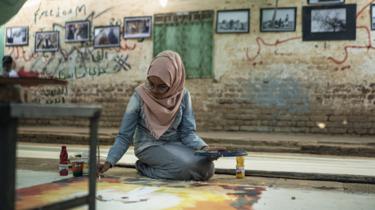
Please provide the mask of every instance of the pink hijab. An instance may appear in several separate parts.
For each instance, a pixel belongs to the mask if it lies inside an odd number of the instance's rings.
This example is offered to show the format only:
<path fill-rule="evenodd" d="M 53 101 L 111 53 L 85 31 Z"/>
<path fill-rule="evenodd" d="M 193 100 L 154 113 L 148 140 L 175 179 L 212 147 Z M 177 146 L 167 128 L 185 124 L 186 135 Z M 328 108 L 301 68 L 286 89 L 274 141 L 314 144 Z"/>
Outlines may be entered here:
<path fill-rule="evenodd" d="M 150 65 L 147 73 L 147 77 L 151 76 L 155 76 L 161 79 L 170 89 L 159 98 L 155 98 L 151 92 L 146 88 L 144 83 L 140 85 L 134 90 L 139 94 L 143 101 L 143 107 L 146 125 L 153 136 L 157 139 L 159 139 L 171 125 L 173 122 L 179 109 L 183 96 L 183 92 L 185 80 L 185 69 L 180 55 L 176 52 L 167 50 L 160 53 L 154 58 Z"/>

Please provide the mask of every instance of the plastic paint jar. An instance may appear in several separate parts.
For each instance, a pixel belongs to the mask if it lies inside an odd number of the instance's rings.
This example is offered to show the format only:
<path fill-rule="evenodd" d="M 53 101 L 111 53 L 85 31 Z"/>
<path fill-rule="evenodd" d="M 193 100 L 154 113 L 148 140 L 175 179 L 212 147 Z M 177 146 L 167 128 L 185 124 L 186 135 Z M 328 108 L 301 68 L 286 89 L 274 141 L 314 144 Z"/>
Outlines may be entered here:
<path fill-rule="evenodd" d="M 79 160 L 74 160 L 76 161 L 72 161 L 72 168 L 73 176 L 75 177 L 79 177 L 83 175 L 83 163 L 84 165 L 83 161 Z"/>
<path fill-rule="evenodd" d="M 89 168 L 88 161 L 88 153 L 84 152 L 81 157 L 82 157 L 83 165 L 83 175 L 88 175 Z"/>
<path fill-rule="evenodd" d="M 59 172 L 60 176 L 68 176 L 69 172 L 69 164 L 59 164 Z"/>
<path fill-rule="evenodd" d="M 236 159 L 236 178 L 244 178 L 245 176 L 245 163 L 244 165 L 245 157 L 243 156 L 237 156 Z"/>

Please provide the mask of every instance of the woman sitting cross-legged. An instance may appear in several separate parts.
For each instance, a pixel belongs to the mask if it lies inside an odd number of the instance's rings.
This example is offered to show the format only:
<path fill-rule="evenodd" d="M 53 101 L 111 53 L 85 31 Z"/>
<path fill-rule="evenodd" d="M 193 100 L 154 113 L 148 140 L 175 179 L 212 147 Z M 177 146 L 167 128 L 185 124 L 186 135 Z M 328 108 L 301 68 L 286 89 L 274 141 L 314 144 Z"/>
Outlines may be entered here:
<path fill-rule="evenodd" d="M 178 53 L 171 51 L 163 51 L 154 58 L 149 67 L 145 83 L 138 86 L 129 101 L 123 117 L 119 133 L 114 143 L 109 152 L 105 163 L 99 165 L 98 172 L 103 173 L 117 163 L 127 150 L 130 144 L 134 145 L 135 154 L 138 159 L 136 163 L 136 168 L 140 174 L 151 178 L 160 179 L 187 180 L 197 180 L 202 181 L 207 180 L 213 176 L 214 172 L 214 165 L 211 159 L 204 157 L 194 155 L 195 150 L 207 150 L 208 146 L 196 133 L 196 125 L 189 91 L 184 87 L 185 81 L 185 69 L 181 58 Z"/>

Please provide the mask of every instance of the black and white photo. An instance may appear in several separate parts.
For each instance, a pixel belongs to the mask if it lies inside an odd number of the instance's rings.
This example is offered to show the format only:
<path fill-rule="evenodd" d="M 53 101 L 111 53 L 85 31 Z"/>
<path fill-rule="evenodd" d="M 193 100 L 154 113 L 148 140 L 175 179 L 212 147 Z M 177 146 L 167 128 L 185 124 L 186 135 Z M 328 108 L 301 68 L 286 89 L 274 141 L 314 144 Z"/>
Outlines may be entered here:
<path fill-rule="evenodd" d="M 99 26 L 94 28 L 94 47 L 97 48 L 104 48 L 119 47 L 120 45 L 120 26 Z"/>
<path fill-rule="evenodd" d="M 35 35 L 35 51 L 38 52 L 53 52 L 58 51 L 59 47 L 59 32 L 57 31 L 47 31 L 43 32 L 36 32 Z"/>
<path fill-rule="evenodd" d="M 343 32 L 347 30 L 346 17 L 347 17 L 346 10 L 345 8 L 338 8 L 336 9 L 318 9 L 311 11 L 311 33 L 332 32 Z"/>
<path fill-rule="evenodd" d="M 308 4 L 324 5 L 333 4 L 341 4 L 345 3 L 345 0 L 308 0 Z"/>
<path fill-rule="evenodd" d="M 310 40 L 356 40 L 356 4 L 348 4 L 346 5 L 335 5 L 325 6 L 303 7 L 303 40 L 307 41 Z"/>
<path fill-rule="evenodd" d="M 6 40 L 6 46 L 21 46 L 28 45 L 28 27 L 7 27 L 6 30 L 6 37 L 5 42 Z"/>
<path fill-rule="evenodd" d="M 216 28 L 216 32 L 219 33 L 248 33 L 250 25 L 249 24 L 250 10 L 248 9 L 242 9 L 240 10 L 221 10 L 217 12 Z"/>
<path fill-rule="evenodd" d="M 72 21 L 70 22 L 66 22 L 65 25 L 65 42 L 82 42 L 89 41 L 90 27 L 90 22 L 88 21 Z"/>
<path fill-rule="evenodd" d="M 261 15 L 260 22 L 261 20 L 260 31 L 263 32 L 290 32 L 295 31 L 296 27 L 296 8 L 294 7 L 292 8 L 262 8 L 260 13 Z"/>
<path fill-rule="evenodd" d="M 150 16 L 144 16 L 142 17 L 125 17 L 124 20 L 124 38 L 126 39 L 143 38 L 147 38 L 151 36 L 152 21 L 152 17 Z"/>

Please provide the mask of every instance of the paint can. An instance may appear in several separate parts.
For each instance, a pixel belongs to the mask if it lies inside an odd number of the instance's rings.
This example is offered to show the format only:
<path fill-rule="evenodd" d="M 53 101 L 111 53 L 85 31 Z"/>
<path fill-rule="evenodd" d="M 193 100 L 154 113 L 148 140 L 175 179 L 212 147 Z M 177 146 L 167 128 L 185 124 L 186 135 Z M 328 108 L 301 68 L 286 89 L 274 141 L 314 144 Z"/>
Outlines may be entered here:
<path fill-rule="evenodd" d="M 83 162 L 83 175 L 88 175 L 89 168 L 88 161 L 88 154 L 89 153 L 86 152 L 82 153 L 81 157 Z"/>
<path fill-rule="evenodd" d="M 72 168 L 73 176 L 75 177 L 79 177 L 83 175 L 83 164 L 84 164 L 82 160 L 76 160 L 72 161 Z"/>
<path fill-rule="evenodd" d="M 236 159 L 236 178 L 240 179 L 245 177 L 245 166 L 244 162 L 245 160 L 244 156 L 237 156 Z"/>
<path fill-rule="evenodd" d="M 59 164 L 59 172 L 60 176 L 68 176 L 69 172 L 69 164 Z"/>

